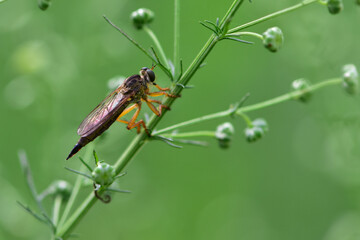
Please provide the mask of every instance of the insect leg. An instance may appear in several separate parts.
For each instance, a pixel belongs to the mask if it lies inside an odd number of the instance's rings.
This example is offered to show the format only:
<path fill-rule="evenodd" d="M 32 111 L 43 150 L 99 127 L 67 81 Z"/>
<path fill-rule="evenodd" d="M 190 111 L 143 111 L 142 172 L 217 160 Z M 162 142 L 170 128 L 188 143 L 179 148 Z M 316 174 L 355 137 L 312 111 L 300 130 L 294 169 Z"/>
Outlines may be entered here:
<path fill-rule="evenodd" d="M 179 96 L 178 96 L 164 92 L 151 92 L 153 93 L 148 93 L 149 96 L 154 96 L 152 97 L 160 96 L 164 95 L 168 97 L 174 98 L 181 97 Z"/>
<path fill-rule="evenodd" d="M 139 121 L 135 123 L 136 120 L 140 112 L 141 108 L 141 102 L 135 104 L 138 108 L 128 124 L 127 129 L 130 130 L 136 127 L 137 127 L 137 133 L 140 133 L 141 127 L 142 125 L 149 136 L 150 134 L 146 126 L 144 121 L 142 120 Z"/>
<path fill-rule="evenodd" d="M 169 110 L 171 109 L 167 106 L 165 105 L 162 105 L 160 101 L 157 100 L 147 99 L 145 100 L 150 109 L 158 116 L 160 116 L 162 113 L 162 108 L 165 108 Z M 152 102 L 160 104 L 159 106 L 159 110 L 155 109 L 157 108 L 150 102 Z"/>
<path fill-rule="evenodd" d="M 155 87 L 157 88 L 161 91 L 170 91 L 170 88 L 162 88 L 158 85 L 156 83 Z"/>
<path fill-rule="evenodd" d="M 126 109 L 121 113 L 117 119 L 117 121 L 124 123 L 128 123 L 127 124 L 130 122 L 124 120 L 120 120 L 120 118 L 132 111 L 134 109 L 138 107 L 135 103 L 134 105 L 133 105 L 130 107 Z"/>

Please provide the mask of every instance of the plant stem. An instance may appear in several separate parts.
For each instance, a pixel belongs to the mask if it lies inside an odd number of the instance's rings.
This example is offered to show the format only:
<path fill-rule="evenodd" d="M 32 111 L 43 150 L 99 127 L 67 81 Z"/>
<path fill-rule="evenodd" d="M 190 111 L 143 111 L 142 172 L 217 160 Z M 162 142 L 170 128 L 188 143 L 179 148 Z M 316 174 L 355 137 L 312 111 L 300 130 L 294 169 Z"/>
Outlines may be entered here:
<path fill-rule="evenodd" d="M 55 198 L 54 203 L 53 212 L 53 216 L 52 221 L 55 226 L 57 226 L 59 218 L 59 214 L 62 202 L 62 198 L 63 199 L 61 195 L 57 195 Z"/>
<path fill-rule="evenodd" d="M 246 112 L 249 112 L 264 108 L 293 99 L 305 93 L 306 92 L 310 92 L 315 91 L 321 88 L 332 85 L 341 84 L 342 82 L 342 78 L 337 78 L 333 79 L 330 79 L 316 84 L 309 87 L 306 91 L 302 90 L 291 92 L 269 100 L 248 106 L 242 107 L 235 112 L 237 115 L 241 115 Z M 180 123 L 154 132 L 153 134 L 154 136 L 159 135 L 162 133 L 177 129 L 181 127 L 188 126 L 205 121 L 225 117 L 229 116 L 233 113 L 233 109 L 227 110 L 211 114 Z"/>
<path fill-rule="evenodd" d="M 26 154 L 24 150 L 20 150 L 18 151 L 18 155 L 20 162 L 20 164 L 24 173 L 26 180 L 27 183 L 33 197 L 36 202 L 37 205 L 41 212 L 41 213 L 46 214 L 46 212 L 42 204 L 41 198 L 39 196 L 36 189 L 32 175 L 30 167 Z"/>
<path fill-rule="evenodd" d="M 178 68 L 179 70 L 180 64 L 180 60 L 179 56 L 180 48 L 179 41 L 180 43 L 180 0 L 174 0 L 174 8 L 175 12 L 174 17 L 174 56 L 173 60 L 175 72 L 174 73 L 175 76 L 179 73 Z"/>
<path fill-rule="evenodd" d="M 78 175 L 69 199 L 67 203 L 64 211 L 61 218 L 57 229 L 63 228 L 62 227 L 62 226 L 67 219 L 68 216 L 78 194 L 82 184 L 83 177 L 79 175 Z M 94 148 L 94 143 L 90 143 L 87 148 L 85 154 L 85 158 L 88 162 L 89 160 L 87 159 L 91 158 L 91 154 Z M 85 168 L 84 165 L 81 165 L 80 170 L 82 170 Z"/>
<path fill-rule="evenodd" d="M 161 136 L 168 138 L 178 138 L 195 137 L 203 136 L 208 137 L 213 137 L 215 136 L 215 132 L 213 131 L 196 131 L 192 132 L 180 133 L 168 134 L 164 134 Z"/>
<path fill-rule="evenodd" d="M 161 57 L 164 64 L 167 69 L 170 69 L 167 57 L 166 56 L 161 44 L 160 43 L 158 39 L 152 30 L 146 25 L 143 26 L 144 31 L 148 34 L 154 43 L 156 47 L 159 51 Z"/>
<path fill-rule="evenodd" d="M 319 1 L 317 0 L 305 0 L 300 3 L 282 10 L 278 11 L 268 15 L 255 20 L 239 26 L 229 30 L 228 33 L 233 33 L 241 30 L 255 25 L 268 20 L 284 14 L 287 13 L 288 13 L 297 9 L 308 5 Z"/>
<path fill-rule="evenodd" d="M 97 200 L 92 192 L 79 207 L 64 224 L 59 231 L 57 235 L 59 237 L 65 239 L 79 222 L 82 218 Z M 136 136 L 117 161 L 114 166 L 117 175 L 119 174 L 131 160 L 141 147 L 144 145 L 145 141 L 149 136 L 144 131 Z M 214 46 L 218 41 L 217 37 L 213 34 L 212 35 L 183 75 L 179 81 L 180 84 L 186 85 L 198 69 L 206 57 L 210 52 Z M 244 0 L 234 0 L 234 1 L 222 20 L 220 25 L 223 26 L 228 22 L 229 22 Z M 153 129 L 159 122 L 163 117 L 168 110 L 164 109 L 162 115 L 158 117 L 155 115 L 152 116 L 148 124 L 148 129 Z M 164 105 L 171 106 L 175 100 L 175 98 L 166 98 Z M 172 94 L 178 95 L 184 88 L 177 86 L 174 90 Z"/>
<path fill-rule="evenodd" d="M 253 32 L 234 32 L 236 33 L 232 33 L 225 35 L 228 36 L 246 36 L 246 35 L 255 37 L 260 39 L 263 40 L 263 36 L 260 34 Z"/>
<path fill-rule="evenodd" d="M 128 35 L 120 28 L 113 23 L 105 16 L 103 16 L 106 21 L 113 27 L 117 30 L 126 38 L 133 44 L 148 57 L 154 62 L 157 62 L 160 68 L 168 75 L 170 79 L 173 79 L 173 76 L 169 70 L 168 67 L 166 67 L 161 63 L 157 61 L 154 57 L 150 55 L 148 51 L 147 51 L 138 43 Z M 167 62 L 166 60 L 166 64 L 168 64 Z"/>

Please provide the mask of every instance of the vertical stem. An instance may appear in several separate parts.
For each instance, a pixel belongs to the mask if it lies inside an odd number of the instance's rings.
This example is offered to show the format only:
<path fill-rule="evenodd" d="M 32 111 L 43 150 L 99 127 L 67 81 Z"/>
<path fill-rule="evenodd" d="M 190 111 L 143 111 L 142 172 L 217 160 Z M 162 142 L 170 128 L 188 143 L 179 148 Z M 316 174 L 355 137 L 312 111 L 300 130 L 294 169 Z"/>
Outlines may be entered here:
<path fill-rule="evenodd" d="M 82 184 L 82 176 L 78 175 L 73 189 L 70 197 L 68 201 L 62 216 L 59 223 L 58 228 L 58 229 L 61 228 L 65 221 L 66 221 L 71 209 L 74 204 L 76 198 L 78 194 Z M 85 161 L 90 158 L 94 147 L 93 143 L 90 143 L 87 148 L 85 154 Z M 83 164 L 81 164 L 81 166 L 80 170 L 84 169 L 85 168 Z"/>
<path fill-rule="evenodd" d="M 176 75 L 180 72 L 178 70 L 180 66 L 179 65 L 180 58 L 179 57 L 180 45 L 179 47 L 180 37 L 180 1 L 178 0 L 174 0 L 174 43 L 174 60 L 173 58 L 174 68 L 175 70 L 174 75 Z"/>
<path fill-rule="evenodd" d="M 54 202 L 53 213 L 53 217 L 52 219 L 54 226 L 57 226 L 59 218 L 59 214 L 62 202 L 62 198 L 63 199 L 61 195 L 57 195 L 55 198 Z"/>
<path fill-rule="evenodd" d="M 153 41 L 160 54 L 160 56 L 163 62 L 162 63 L 167 69 L 171 69 L 169 67 L 168 60 L 162 47 L 158 39 L 152 30 L 146 25 L 142 27 L 145 31 L 150 37 Z"/>

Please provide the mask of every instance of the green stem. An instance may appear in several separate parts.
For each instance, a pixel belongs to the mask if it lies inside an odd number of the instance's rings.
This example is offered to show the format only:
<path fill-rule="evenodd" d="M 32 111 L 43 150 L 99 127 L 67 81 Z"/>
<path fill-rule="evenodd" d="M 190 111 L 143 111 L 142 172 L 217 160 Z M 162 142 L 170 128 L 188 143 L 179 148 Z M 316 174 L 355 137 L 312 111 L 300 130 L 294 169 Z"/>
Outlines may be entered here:
<path fill-rule="evenodd" d="M 146 25 L 144 25 L 143 28 L 145 31 L 153 41 L 160 54 L 162 61 L 167 69 L 170 69 L 167 57 L 166 56 L 161 44 L 160 43 L 158 39 L 152 30 Z"/>
<path fill-rule="evenodd" d="M 37 205 L 41 212 L 41 213 L 46 214 L 46 212 L 42 204 L 42 197 L 39 196 L 36 189 L 34 181 L 32 175 L 30 167 L 26 154 L 24 150 L 20 150 L 18 151 L 18 155 L 20 162 L 20 164 L 24 173 L 26 180 L 26 181 L 31 192 L 32 196 L 36 202 Z"/>
<path fill-rule="evenodd" d="M 308 5 L 319 1 L 317 0 L 305 0 L 300 3 L 282 10 L 276 12 L 260 18 L 255 20 L 239 26 L 229 30 L 228 33 L 232 33 L 237 32 L 241 30 L 255 25 L 268 20 L 284 14 L 287 13 L 288 13 L 297 9 Z"/>
<path fill-rule="evenodd" d="M 170 134 L 164 134 L 161 136 L 168 138 L 178 138 L 195 137 L 203 137 L 201 136 L 209 137 L 213 137 L 215 136 L 215 132 L 213 131 L 195 131 L 193 132 L 180 133 Z"/>
<path fill-rule="evenodd" d="M 241 112 L 237 115 L 240 115 L 244 120 L 249 128 L 252 128 L 253 126 L 251 119 L 250 119 L 245 113 Z"/>
<path fill-rule="evenodd" d="M 263 35 L 253 32 L 236 32 L 234 33 L 226 34 L 226 36 L 244 36 L 246 35 L 255 37 L 261 39 L 259 40 L 263 40 Z"/>
<path fill-rule="evenodd" d="M 288 93 L 272 99 L 252 105 L 239 108 L 235 113 L 238 115 L 242 115 L 246 112 L 249 112 L 267 107 L 280 103 L 290 100 L 302 95 L 305 92 L 310 92 L 315 91 L 321 88 L 332 85 L 341 84 L 342 82 L 342 78 L 336 78 L 321 82 L 311 86 L 306 90 L 300 90 Z M 219 118 L 230 116 L 233 114 L 233 109 L 227 110 L 211 114 L 180 123 L 154 132 L 153 134 L 154 136 L 162 134 L 162 133 L 177 129 L 181 127 L 189 126 L 201 122 Z"/>
<path fill-rule="evenodd" d="M 55 226 L 57 226 L 59 218 L 60 208 L 61 208 L 62 200 L 63 199 L 61 195 L 57 195 L 55 198 L 54 203 L 53 212 L 53 216 L 52 221 Z"/>
<path fill-rule="evenodd" d="M 76 198 L 79 192 L 82 185 L 83 177 L 79 175 L 78 175 L 72 191 L 69 199 L 67 203 L 64 211 L 60 220 L 58 227 L 58 229 L 61 229 L 65 221 L 66 221 L 71 209 L 73 206 Z M 87 159 L 91 158 L 91 154 L 94 148 L 94 144 L 92 143 L 90 143 L 87 147 L 85 154 L 85 158 L 88 162 L 89 160 Z M 82 170 L 86 167 L 83 165 L 81 165 L 80 170 Z"/>
<path fill-rule="evenodd" d="M 165 67 L 163 64 L 159 62 L 152 56 L 138 43 L 128 35 L 120 28 L 113 23 L 105 16 L 103 16 L 106 21 L 117 30 L 126 38 L 133 44 L 148 57 L 154 62 L 157 62 L 160 68 L 168 75 L 170 79 L 173 79 L 173 76 L 168 67 Z M 167 62 L 166 63 L 167 65 Z"/>
<path fill-rule="evenodd" d="M 57 236 L 61 238 L 65 239 L 79 222 L 82 218 L 97 200 L 92 192 L 88 197 L 77 209 L 71 216 L 64 224 L 58 232 Z M 114 166 L 118 175 L 133 158 L 135 154 L 139 151 L 146 141 L 148 136 L 144 131 L 136 136 L 117 161 Z M 191 78 L 199 68 L 201 64 L 210 52 L 214 46 L 218 41 L 217 37 L 213 34 L 209 39 L 200 52 L 188 68 L 179 81 L 179 83 L 185 86 L 189 82 Z M 223 18 L 221 22 L 222 28 L 225 24 L 225 23 L 229 22 L 244 0 L 234 0 L 230 8 Z M 153 129 L 159 122 L 163 117 L 168 110 L 164 109 L 162 115 L 158 117 L 155 115 L 152 116 L 148 124 L 148 129 Z M 171 106 L 176 98 L 166 98 L 164 105 Z M 184 88 L 177 86 L 174 90 L 172 94 L 178 95 Z"/>
<path fill-rule="evenodd" d="M 240 114 L 242 112 L 248 112 L 264 108 L 283 102 L 296 98 L 307 92 L 312 92 L 327 86 L 341 84 L 343 80 L 341 79 L 343 78 L 333 78 L 335 79 L 330 79 L 313 85 L 308 88 L 308 89 L 304 90 L 300 90 L 288 93 L 272 99 L 256 104 L 244 107 L 241 108 L 236 111 L 236 114 Z"/>
<path fill-rule="evenodd" d="M 178 70 L 180 66 L 180 60 L 179 56 L 180 48 L 179 41 L 180 43 L 180 0 L 174 0 L 174 8 L 175 12 L 174 17 L 174 56 L 173 60 L 175 72 L 174 75 L 176 76 L 179 72 Z"/>

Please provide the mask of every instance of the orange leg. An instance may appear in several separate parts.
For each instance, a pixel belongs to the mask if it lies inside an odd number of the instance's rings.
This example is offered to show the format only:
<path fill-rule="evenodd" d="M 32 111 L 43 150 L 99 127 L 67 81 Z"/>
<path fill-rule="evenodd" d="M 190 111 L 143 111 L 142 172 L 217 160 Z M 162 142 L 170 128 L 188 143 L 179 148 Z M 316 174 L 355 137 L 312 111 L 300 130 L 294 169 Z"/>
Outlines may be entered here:
<path fill-rule="evenodd" d="M 164 95 L 168 97 L 174 98 L 181 97 L 179 96 L 178 96 L 164 92 L 151 92 L 153 93 L 148 93 L 149 96 L 154 96 L 152 97 L 160 96 Z"/>
<path fill-rule="evenodd" d="M 162 113 L 162 109 L 164 108 L 170 110 L 170 108 L 168 106 L 164 105 L 161 104 L 161 101 L 149 99 L 145 99 L 147 100 L 144 100 L 152 111 L 158 116 L 160 116 Z M 159 110 L 155 109 L 157 108 L 150 102 L 152 102 L 160 104 L 159 106 Z"/>
<path fill-rule="evenodd" d="M 155 87 L 157 88 L 161 91 L 170 91 L 170 88 L 162 88 L 158 85 L 156 83 Z"/>
<path fill-rule="evenodd" d="M 123 122 L 124 121 L 120 120 L 120 118 L 132 111 L 134 109 L 138 107 L 135 103 L 134 105 L 133 105 L 130 107 L 126 109 L 121 113 L 117 119 L 117 121 Z"/>
<path fill-rule="evenodd" d="M 143 126 L 147 134 L 149 134 L 149 132 L 146 126 L 144 121 L 142 120 L 135 122 L 140 112 L 141 108 L 141 102 L 139 103 L 137 103 L 128 108 L 122 113 L 121 113 L 117 119 L 117 121 L 127 124 L 127 129 L 130 130 L 136 127 L 137 129 L 137 133 L 140 133 L 141 127 L 142 126 Z M 120 118 L 128 113 L 134 109 L 136 108 L 138 108 L 137 109 L 130 121 L 122 120 Z"/>

